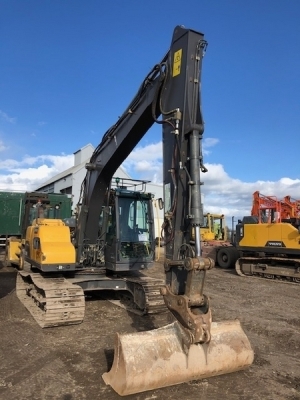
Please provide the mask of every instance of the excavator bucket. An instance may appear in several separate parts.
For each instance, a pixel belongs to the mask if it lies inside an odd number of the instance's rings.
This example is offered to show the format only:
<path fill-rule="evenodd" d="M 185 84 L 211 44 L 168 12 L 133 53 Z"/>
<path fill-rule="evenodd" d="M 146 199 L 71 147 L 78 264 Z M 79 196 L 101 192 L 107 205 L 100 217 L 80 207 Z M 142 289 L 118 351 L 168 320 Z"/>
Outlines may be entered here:
<path fill-rule="evenodd" d="M 164 327 L 149 331 L 116 336 L 114 360 L 110 371 L 102 375 L 104 382 L 109 385 L 121 396 L 133 394 L 190 381 L 233 372 L 243 369 L 252 364 L 254 358 L 254 354 L 249 341 L 242 328 L 239 320 L 224 322 L 213 322 L 211 328 L 211 341 L 207 344 L 193 344 L 185 351 L 183 346 L 181 329 L 177 321 Z"/>

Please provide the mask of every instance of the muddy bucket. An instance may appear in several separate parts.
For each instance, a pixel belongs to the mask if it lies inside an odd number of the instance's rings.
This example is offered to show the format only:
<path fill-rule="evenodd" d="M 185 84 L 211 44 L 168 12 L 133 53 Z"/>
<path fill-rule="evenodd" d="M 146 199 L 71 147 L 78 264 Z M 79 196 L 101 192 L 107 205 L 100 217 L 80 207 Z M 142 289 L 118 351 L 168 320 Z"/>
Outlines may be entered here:
<path fill-rule="evenodd" d="M 112 387 L 118 394 L 122 396 L 173 385 L 194 380 L 237 371 L 243 369 L 252 364 L 254 358 L 254 354 L 249 341 L 242 328 L 239 320 L 224 322 L 213 322 L 211 328 L 211 340 L 209 344 L 193 345 L 185 352 L 183 348 L 181 331 L 178 322 L 150 331 L 121 335 L 117 334 L 114 351 L 114 361 L 110 371 L 102 375 L 104 382 Z"/>

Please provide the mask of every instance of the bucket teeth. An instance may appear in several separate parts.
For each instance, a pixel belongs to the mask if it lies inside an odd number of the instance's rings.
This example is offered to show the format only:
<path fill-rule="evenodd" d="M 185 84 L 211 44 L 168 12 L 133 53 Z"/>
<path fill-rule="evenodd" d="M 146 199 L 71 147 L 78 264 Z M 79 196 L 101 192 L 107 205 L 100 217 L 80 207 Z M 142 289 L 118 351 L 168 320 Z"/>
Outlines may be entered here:
<path fill-rule="evenodd" d="M 150 331 L 121 335 L 117 334 L 115 344 L 115 351 L 113 364 L 111 370 L 103 375 L 104 382 L 109 385 L 121 396 L 137 393 L 182 383 L 192 380 L 205 378 L 237 371 L 245 368 L 252 364 L 254 356 L 250 343 L 238 320 L 225 322 L 213 322 L 211 328 L 211 341 L 207 344 L 192 344 L 186 353 L 182 344 L 181 330 L 177 321 L 164 327 Z"/>

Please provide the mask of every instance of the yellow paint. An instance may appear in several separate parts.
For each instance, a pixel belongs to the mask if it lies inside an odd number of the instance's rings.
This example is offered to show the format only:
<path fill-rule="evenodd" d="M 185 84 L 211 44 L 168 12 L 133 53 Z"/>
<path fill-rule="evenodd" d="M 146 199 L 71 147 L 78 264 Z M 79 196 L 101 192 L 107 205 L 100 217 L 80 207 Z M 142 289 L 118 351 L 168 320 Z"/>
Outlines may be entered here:
<path fill-rule="evenodd" d="M 29 253 L 30 253 L 29 257 L 41 265 L 44 264 L 62 264 L 75 263 L 76 254 L 75 253 L 75 249 L 72 243 L 71 243 L 69 227 L 64 224 L 63 221 L 54 219 L 40 219 L 33 221 L 33 225 L 27 228 L 26 237 L 26 242 L 28 242 L 30 248 Z"/>
<path fill-rule="evenodd" d="M 13 237 L 11 238 L 9 238 L 9 239 L 6 250 L 6 260 L 14 264 L 18 264 L 19 260 L 18 254 L 19 256 L 20 252 L 21 239 L 20 239 Z"/>
<path fill-rule="evenodd" d="M 264 223 L 260 224 L 244 224 L 244 235 L 243 239 L 239 243 L 240 246 L 259 247 L 264 247 L 268 241 L 283 241 L 287 249 L 300 249 L 300 235 L 297 229 L 290 224 L 286 223 Z"/>
<path fill-rule="evenodd" d="M 174 53 L 173 70 L 173 74 L 172 76 L 174 77 L 179 75 L 181 71 L 182 52 L 182 48 Z"/>

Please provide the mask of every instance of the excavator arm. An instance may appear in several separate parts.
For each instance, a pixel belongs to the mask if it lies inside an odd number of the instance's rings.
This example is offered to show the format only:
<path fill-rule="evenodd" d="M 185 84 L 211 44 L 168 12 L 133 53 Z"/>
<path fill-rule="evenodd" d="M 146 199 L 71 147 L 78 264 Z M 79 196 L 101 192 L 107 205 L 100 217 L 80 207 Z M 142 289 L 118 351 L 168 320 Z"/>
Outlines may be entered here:
<path fill-rule="evenodd" d="M 161 292 L 164 297 L 165 303 L 187 333 L 187 348 L 192 343 L 204 343 L 210 340 L 211 315 L 207 297 L 203 293 L 206 271 L 214 266 L 213 260 L 201 258 L 200 226 L 203 221 L 200 186 L 201 186 L 200 172 L 207 172 L 203 164 L 201 143 L 204 126 L 201 110 L 200 91 L 202 61 L 207 44 L 202 34 L 192 31 L 179 29 L 174 33 L 169 60 L 172 68 L 167 77 L 166 86 L 172 89 L 167 92 L 162 92 L 162 102 L 165 111 L 163 117 L 164 121 L 171 122 L 163 125 L 164 209 L 165 213 L 164 226 L 164 241 L 166 245 L 165 269 L 166 275 L 166 285 Z M 190 245 L 192 228 L 195 232 L 195 240 L 194 247 Z"/>

